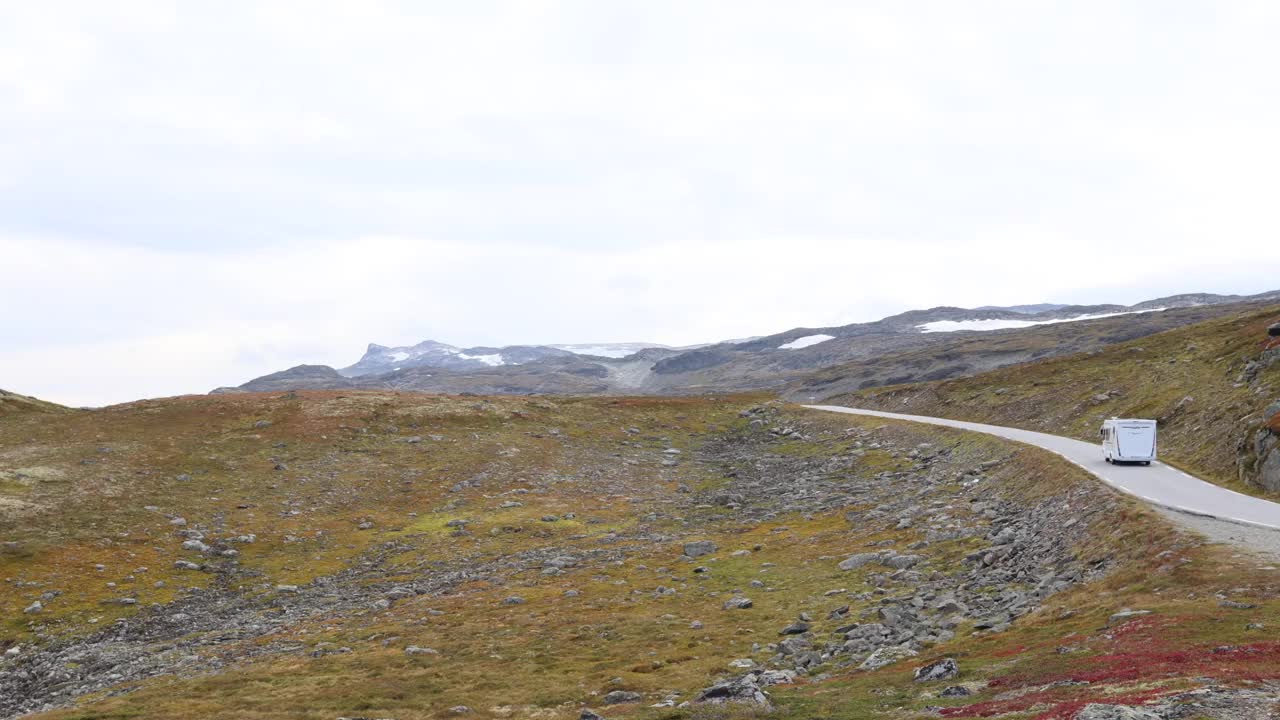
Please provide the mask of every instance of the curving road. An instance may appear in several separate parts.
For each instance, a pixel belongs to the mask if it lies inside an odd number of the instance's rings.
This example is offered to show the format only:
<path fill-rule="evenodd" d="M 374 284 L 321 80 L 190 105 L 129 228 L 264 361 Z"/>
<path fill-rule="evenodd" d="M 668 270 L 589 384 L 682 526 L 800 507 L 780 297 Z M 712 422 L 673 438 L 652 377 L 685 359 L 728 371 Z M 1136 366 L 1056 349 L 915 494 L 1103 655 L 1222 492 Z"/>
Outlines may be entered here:
<path fill-rule="evenodd" d="M 1273 531 L 1280 530 L 1280 504 L 1238 493 L 1204 481 L 1160 462 L 1153 462 L 1150 466 L 1130 465 L 1117 466 L 1104 462 L 1099 445 L 1060 436 L 1014 428 L 939 418 L 825 405 L 806 405 L 809 409 L 920 422 L 986 433 L 1040 447 L 1060 455 L 1091 473 L 1109 485 L 1159 507 L 1180 512 Z M 1243 544 L 1258 545 L 1258 541 L 1238 538 Z M 1237 538 L 1221 537 L 1229 542 Z M 1262 544 L 1272 545 L 1274 541 Z"/>

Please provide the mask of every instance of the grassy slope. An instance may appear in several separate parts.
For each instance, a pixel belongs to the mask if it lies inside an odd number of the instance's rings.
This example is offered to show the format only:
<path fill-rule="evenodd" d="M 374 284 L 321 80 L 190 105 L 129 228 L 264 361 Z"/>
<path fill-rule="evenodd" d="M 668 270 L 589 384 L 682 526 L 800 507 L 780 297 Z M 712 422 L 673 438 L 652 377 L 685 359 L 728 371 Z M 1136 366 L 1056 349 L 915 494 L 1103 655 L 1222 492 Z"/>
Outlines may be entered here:
<path fill-rule="evenodd" d="M 662 450 L 675 446 L 691 457 L 705 444 L 748 429 L 737 413 L 751 400 L 453 399 L 386 393 L 313 393 L 282 396 L 229 396 L 144 402 L 75 415 L 11 418 L 0 423 L 0 468 L 28 467 L 23 484 L 2 490 L 35 508 L 0 520 L 6 550 L 0 556 L 0 646 L 82 634 L 213 580 L 214 576 L 175 570 L 171 515 L 182 515 L 190 525 L 259 535 L 238 560 L 265 585 L 299 583 L 360 564 L 367 554 L 394 541 L 389 570 L 409 578 L 462 559 L 470 565 L 550 546 L 585 556 L 622 538 L 621 556 L 554 577 L 526 571 L 400 602 L 391 609 L 302 622 L 271 642 L 295 642 L 308 651 L 329 642 L 352 651 L 313 659 L 303 652 L 269 654 L 217 674 L 130 684 L 131 694 L 92 696 L 48 718 L 206 717 L 221 718 L 443 717 L 454 704 L 470 705 L 473 717 L 569 718 L 610 689 L 634 689 L 654 698 L 704 687 L 734 657 L 752 657 L 750 645 L 775 641 L 778 629 L 805 609 L 820 618 L 839 600 L 822 594 L 833 587 L 865 588 L 865 573 L 838 572 L 835 560 L 876 540 L 914 541 L 918 531 L 848 526 L 841 513 L 784 513 L 761 523 L 744 523 L 716 508 L 670 511 L 677 483 L 713 488 L 731 481 L 700 462 L 659 466 Z M 1078 556 L 1116 568 L 1107 578 L 1058 596 L 1002 634 L 971 636 L 962 626 L 954 641 L 921 657 L 956 656 L 975 697 L 942 700 L 910 679 L 911 662 L 773 690 L 782 717 L 917 717 L 928 705 L 947 705 L 958 718 L 1009 710 L 1017 717 L 1058 717 L 1087 698 L 1129 697 L 1192 686 L 1194 676 L 1235 684 L 1280 677 L 1279 648 L 1245 629 L 1245 621 L 1280 623 L 1275 575 L 1247 557 L 1199 546 L 1129 499 L 1114 498 L 1115 515 L 1096 516 Z M 986 492 L 1027 503 L 1091 480 L 1048 454 L 982 436 L 932 428 L 786 410 L 786 416 L 812 440 L 778 442 L 772 453 L 820 459 L 849 451 L 848 427 L 903 448 L 929 441 L 948 450 L 958 467 L 1002 457 Z M 711 538 L 721 546 L 696 584 L 677 560 L 682 539 Z M 757 607 L 736 613 L 719 610 L 724 594 L 760 577 L 775 589 L 753 592 Z M 902 457 L 873 451 L 853 473 L 865 476 L 911 466 Z M 685 717 L 691 711 L 629 705 L 606 708 L 608 717 Z M 930 564 L 943 570 L 974 545 L 966 539 L 929 548 Z M 34 619 L 19 612 L 36 592 L 55 587 L 65 592 Z M 1106 630 L 1106 617 L 1125 606 L 1152 609 L 1156 615 Z M 1256 611 L 1222 610 L 1213 598 L 1219 593 L 1263 603 Z M 452 536 L 443 523 L 454 516 L 473 520 L 470 535 Z M 1215 655 L 1213 646 L 1257 642 L 1255 651 Z M 440 656 L 405 657 L 405 645 L 437 647 Z M 227 641 L 227 658 L 266 640 Z M 140 599 L 135 608 L 100 604 L 125 594 Z M 680 586 L 676 596 L 653 597 L 657 585 Z M 545 524 L 540 516 L 568 512 L 578 517 Z M 475 486 L 449 493 L 454 482 L 479 479 Z M 521 606 L 499 603 L 513 593 L 527 599 Z M 1092 684 L 1060 684 L 1087 674 Z M 511 496 L 523 506 L 499 508 Z"/>
<path fill-rule="evenodd" d="M 54 403 L 0 389 L 0 417 L 33 412 L 71 412 L 71 409 Z"/>
<path fill-rule="evenodd" d="M 1280 316 L 1280 307 L 1274 306 L 1204 322 L 1094 351 L 1010 367 L 964 378 L 865 390 L 827 398 L 825 402 L 1021 427 L 1095 441 L 1102 420 L 1110 416 L 1156 418 L 1160 421 L 1160 450 L 1162 457 L 1205 478 L 1237 490 L 1257 494 L 1260 490 L 1241 481 L 1236 467 L 1237 445 L 1257 413 L 1280 393 L 1280 365 L 1266 372 L 1252 386 L 1235 383 L 1247 359 L 1258 355 L 1268 326 Z"/>

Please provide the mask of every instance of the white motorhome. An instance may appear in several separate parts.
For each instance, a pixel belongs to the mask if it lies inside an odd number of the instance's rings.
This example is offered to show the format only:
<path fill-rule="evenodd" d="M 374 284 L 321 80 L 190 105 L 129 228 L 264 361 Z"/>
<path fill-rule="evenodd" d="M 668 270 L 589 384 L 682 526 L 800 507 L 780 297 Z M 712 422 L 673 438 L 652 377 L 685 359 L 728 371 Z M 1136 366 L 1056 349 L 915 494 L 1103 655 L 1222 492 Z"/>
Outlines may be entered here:
<path fill-rule="evenodd" d="M 1141 463 L 1148 466 L 1156 457 L 1156 421 L 1149 419 L 1123 419 L 1114 417 L 1104 421 L 1100 431 L 1104 460 L 1110 463 Z"/>

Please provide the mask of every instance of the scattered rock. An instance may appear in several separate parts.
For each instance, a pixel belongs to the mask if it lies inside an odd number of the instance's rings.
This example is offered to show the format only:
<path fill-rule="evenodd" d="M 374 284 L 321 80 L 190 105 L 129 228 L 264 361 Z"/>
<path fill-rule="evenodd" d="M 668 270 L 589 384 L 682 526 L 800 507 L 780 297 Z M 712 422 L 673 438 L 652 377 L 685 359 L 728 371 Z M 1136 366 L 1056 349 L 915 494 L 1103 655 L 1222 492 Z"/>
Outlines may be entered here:
<path fill-rule="evenodd" d="M 408 656 L 427 655 L 439 655 L 439 651 L 433 648 L 410 645 L 404 649 L 404 654 Z"/>
<path fill-rule="evenodd" d="M 758 684 L 762 686 L 768 686 L 793 683 L 797 676 L 795 671 L 785 670 L 766 670 L 760 673 L 758 677 Z"/>
<path fill-rule="evenodd" d="M 915 555 L 890 555 L 880 560 L 882 566 L 900 570 L 912 568 L 922 560 L 921 556 Z"/>
<path fill-rule="evenodd" d="M 917 655 L 916 651 L 906 646 L 895 646 L 883 647 L 876 650 L 859 665 L 859 669 L 869 671 L 878 669 Z"/>
<path fill-rule="evenodd" d="M 1150 610 L 1135 610 L 1125 609 L 1108 617 L 1107 626 L 1111 626 L 1135 618 L 1151 614 Z"/>
<path fill-rule="evenodd" d="M 760 687 L 757 681 L 757 674 L 749 673 L 738 678 L 721 681 L 703 690 L 694 698 L 693 702 L 698 703 L 721 704 L 731 702 L 747 703 L 768 706 L 769 702 L 767 694 Z"/>
<path fill-rule="evenodd" d="M 744 609 L 751 608 L 753 604 L 749 598 L 742 596 L 736 596 L 727 600 L 722 604 L 722 608 L 726 610 L 735 609 Z"/>
<path fill-rule="evenodd" d="M 969 696 L 971 693 L 969 689 L 963 686 L 956 685 L 954 686 L 948 686 L 938 693 L 940 697 L 960 697 Z"/>
<path fill-rule="evenodd" d="M 797 621 L 787 626 L 780 631 L 779 635 L 796 635 L 806 633 L 810 628 L 810 623 L 802 621 Z"/>
<path fill-rule="evenodd" d="M 696 558 L 716 552 L 717 548 L 714 542 L 707 540 L 688 542 L 683 545 L 683 554 L 691 558 Z"/>
<path fill-rule="evenodd" d="M 838 564 L 839 569 L 848 571 L 859 568 L 872 562 L 879 561 L 883 555 L 880 553 L 861 553 L 850 556 Z"/>
<path fill-rule="evenodd" d="M 602 701 L 606 705 L 621 704 L 626 703 L 639 702 L 642 698 L 641 694 L 637 692 L 619 690 L 615 690 L 606 694 Z"/>
<path fill-rule="evenodd" d="M 914 682 L 928 682 L 955 678 L 958 674 L 958 666 L 953 658 L 945 658 L 914 669 Z"/>
<path fill-rule="evenodd" d="M 1074 720 L 1160 720 L 1161 716 L 1149 710 L 1129 706 L 1092 703 L 1085 706 L 1074 716 Z"/>
<path fill-rule="evenodd" d="M 501 605 L 509 605 L 507 606 L 525 604 L 525 599 L 519 596 L 512 595 L 505 598 L 501 601 Z"/>

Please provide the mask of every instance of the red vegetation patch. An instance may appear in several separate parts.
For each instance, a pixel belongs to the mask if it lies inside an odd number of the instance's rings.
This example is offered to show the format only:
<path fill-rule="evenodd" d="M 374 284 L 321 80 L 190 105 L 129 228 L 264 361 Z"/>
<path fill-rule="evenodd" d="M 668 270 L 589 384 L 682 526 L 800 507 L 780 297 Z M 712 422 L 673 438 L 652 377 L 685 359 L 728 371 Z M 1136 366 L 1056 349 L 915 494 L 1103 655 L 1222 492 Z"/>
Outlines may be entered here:
<path fill-rule="evenodd" d="M 1177 627 L 1193 622 L 1195 618 L 1171 616 L 1155 617 L 1150 616 L 1135 619 L 1107 630 L 1094 640 L 1107 644 L 1107 651 L 1074 659 L 1074 667 L 1037 674 L 1035 663 L 1023 664 L 1029 671 L 993 678 L 987 686 L 994 689 L 1011 690 L 1038 688 L 1017 697 L 949 708 L 942 711 L 944 717 L 982 717 L 1028 710 L 1037 706 L 1048 706 L 1048 710 L 1035 717 L 1044 720 L 1058 720 L 1072 717 L 1083 705 L 1093 702 L 1129 705 L 1145 702 L 1169 690 L 1158 690 L 1132 694 L 1103 694 L 1104 689 L 1119 684 L 1168 681 L 1186 678 L 1209 677 L 1217 681 L 1264 680 L 1280 679 L 1280 642 L 1263 642 L 1234 646 L 1181 645 Z"/>
<path fill-rule="evenodd" d="M 1115 683 L 1188 677 L 1211 677 L 1221 680 L 1260 680 L 1280 678 L 1280 642 L 1267 642 L 1225 647 L 1201 646 L 1175 650 L 1154 642 L 1150 646 L 1082 658 L 1082 668 L 1044 677 L 1010 676 L 992 679 L 990 687 L 1021 687 L 1059 682 Z"/>
<path fill-rule="evenodd" d="M 1029 694 L 1006 700 L 985 702 L 963 707 L 946 708 L 940 712 L 943 717 L 963 718 L 970 717 L 987 717 L 1025 711 L 1036 705 L 1052 705 L 1049 709 L 1035 716 L 1033 720 L 1068 720 L 1074 717 L 1084 706 L 1094 702 L 1103 702 L 1116 705 L 1139 705 L 1162 695 L 1163 691 L 1150 691 L 1139 693 L 1109 695 L 1104 698 L 1087 697 L 1088 688 L 1084 688 L 1085 693 L 1079 693 L 1080 688 L 1063 687 Z"/>

